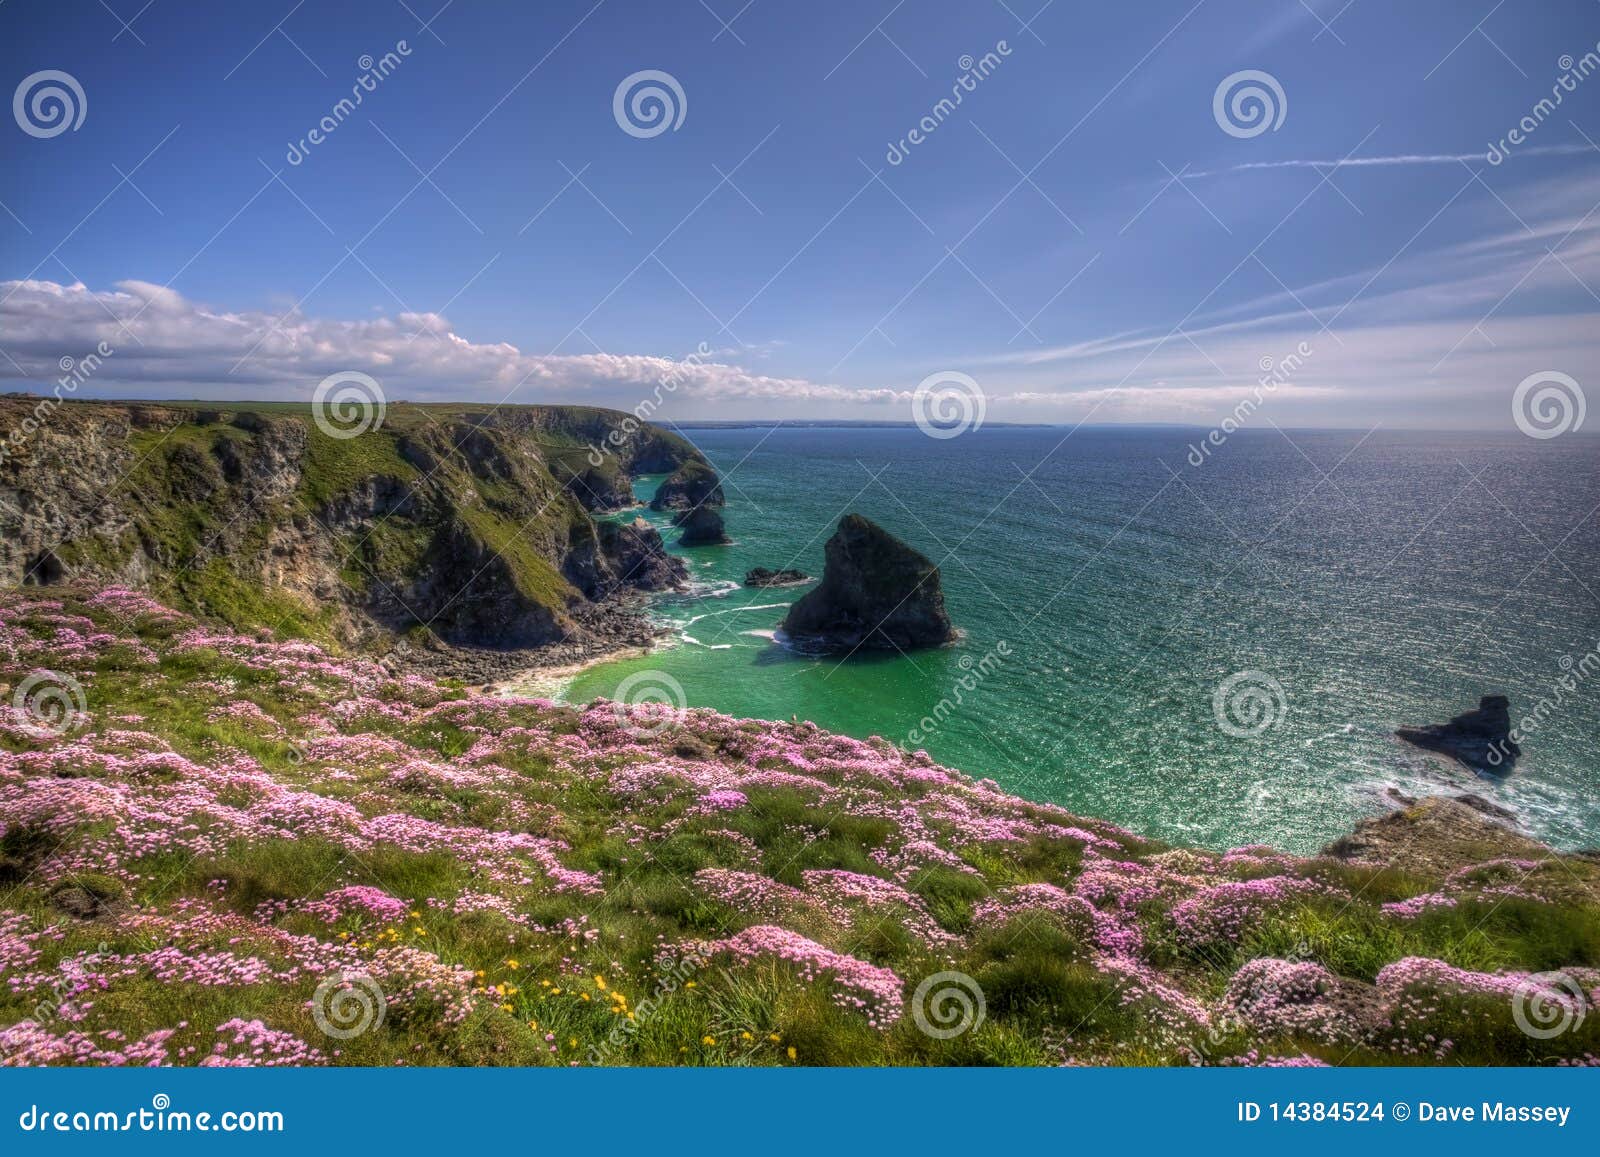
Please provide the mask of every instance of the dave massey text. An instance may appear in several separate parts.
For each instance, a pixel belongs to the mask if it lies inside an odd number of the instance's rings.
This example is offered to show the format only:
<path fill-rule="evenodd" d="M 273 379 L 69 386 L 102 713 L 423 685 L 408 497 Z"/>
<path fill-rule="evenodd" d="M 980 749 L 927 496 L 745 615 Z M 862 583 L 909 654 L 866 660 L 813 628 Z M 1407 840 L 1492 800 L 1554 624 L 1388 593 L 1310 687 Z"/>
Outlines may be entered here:
<path fill-rule="evenodd" d="M 1513 1105 L 1502 1102 L 1482 1102 L 1479 1108 L 1418 1102 L 1416 1116 L 1416 1121 L 1512 1123 L 1551 1123 L 1564 1128 L 1570 1113 L 1570 1106 Z"/>

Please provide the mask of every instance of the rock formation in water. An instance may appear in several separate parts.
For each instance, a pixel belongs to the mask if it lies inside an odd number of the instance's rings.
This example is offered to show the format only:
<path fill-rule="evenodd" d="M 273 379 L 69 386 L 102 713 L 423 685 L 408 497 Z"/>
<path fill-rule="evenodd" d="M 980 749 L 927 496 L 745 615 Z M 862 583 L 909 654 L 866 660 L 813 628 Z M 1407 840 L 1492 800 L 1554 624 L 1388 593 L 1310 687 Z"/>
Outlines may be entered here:
<path fill-rule="evenodd" d="M 776 570 L 763 567 L 756 567 L 747 571 L 743 584 L 748 587 L 782 587 L 802 584 L 811 581 L 809 576 L 797 569 L 787 568 Z"/>
<path fill-rule="evenodd" d="M 1482 696 L 1478 708 L 1453 717 L 1448 723 L 1418 728 L 1402 728 L 1395 731 L 1398 737 L 1417 746 L 1451 757 L 1482 776 L 1502 776 L 1510 773 L 1522 750 L 1511 736 L 1509 701 L 1505 695 Z"/>
<path fill-rule="evenodd" d="M 905 650 L 943 645 L 955 636 L 945 608 L 939 572 L 929 559 L 861 515 L 846 514 L 825 547 L 825 568 L 820 584 L 792 605 L 781 627 L 791 641 L 803 647 L 827 650 Z"/>
<path fill-rule="evenodd" d="M 720 507 L 724 505 L 725 499 L 716 470 L 707 462 L 697 455 L 682 462 L 659 486 L 650 503 L 650 508 L 655 511 L 688 510 L 705 506 Z"/>
<path fill-rule="evenodd" d="M 628 587 L 649 591 L 672 590 L 687 581 L 687 569 L 683 561 L 667 553 L 661 534 L 643 518 L 637 518 L 630 524 L 601 521 L 597 523 L 601 553 L 611 564 L 617 589 Z"/>
<path fill-rule="evenodd" d="M 708 505 L 699 505 L 676 516 L 673 521 L 680 530 L 679 545 L 686 546 L 721 545 L 731 541 L 726 534 L 722 517 L 717 510 Z"/>

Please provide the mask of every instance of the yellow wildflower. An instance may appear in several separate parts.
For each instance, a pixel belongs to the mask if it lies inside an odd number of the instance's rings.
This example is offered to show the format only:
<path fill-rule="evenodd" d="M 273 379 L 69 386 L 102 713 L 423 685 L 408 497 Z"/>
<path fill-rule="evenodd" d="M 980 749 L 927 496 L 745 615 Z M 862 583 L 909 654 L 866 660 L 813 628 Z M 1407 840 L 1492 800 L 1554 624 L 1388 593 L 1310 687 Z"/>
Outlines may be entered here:
<path fill-rule="evenodd" d="M 707 1035 L 702 1038 L 702 1044 L 706 1046 L 714 1046 L 716 1042 L 715 1038 L 709 1035 Z"/>
<path fill-rule="evenodd" d="M 796 1060 L 796 1051 L 795 1047 L 791 1046 L 786 1050 L 788 1059 L 792 1060 Z"/>
<path fill-rule="evenodd" d="M 603 976 L 597 974 L 594 978 L 596 984 L 599 989 L 604 990 L 608 987 Z"/>
<path fill-rule="evenodd" d="M 770 1034 L 768 1039 L 773 1043 L 777 1043 L 781 1041 L 781 1035 L 775 1032 Z"/>

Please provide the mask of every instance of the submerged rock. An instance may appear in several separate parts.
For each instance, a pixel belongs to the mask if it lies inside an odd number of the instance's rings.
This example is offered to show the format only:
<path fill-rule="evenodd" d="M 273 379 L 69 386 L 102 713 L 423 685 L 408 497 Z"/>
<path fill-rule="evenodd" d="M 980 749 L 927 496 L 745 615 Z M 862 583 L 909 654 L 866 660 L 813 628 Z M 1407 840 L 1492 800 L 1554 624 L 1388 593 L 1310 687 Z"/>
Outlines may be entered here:
<path fill-rule="evenodd" d="M 1456 716 L 1447 723 L 1418 728 L 1401 728 L 1394 733 L 1405 742 L 1451 757 L 1482 776 L 1509 774 L 1521 752 L 1519 745 L 1511 737 L 1509 702 L 1505 695 L 1493 695 L 1481 697 L 1478 708 Z"/>
<path fill-rule="evenodd" d="M 830 650 L 905 650 L 943 645 L 955 636 L 945 608 L 938 568 L 923 555 L 859 514 L 846 514 L 825 547 L 825 568 L 820 584 L 792 605 L 781 627 L 791 641 L 804 646 Z"/>
<path fill-rule="evenodd" d="M 810 582 L 810 576 L 796 569 L 788 568 L 773 570 L 763 567 L 755 567 L 746 572 L 743 584 L 748 587 L 778 587 L 794 585 Z"/>

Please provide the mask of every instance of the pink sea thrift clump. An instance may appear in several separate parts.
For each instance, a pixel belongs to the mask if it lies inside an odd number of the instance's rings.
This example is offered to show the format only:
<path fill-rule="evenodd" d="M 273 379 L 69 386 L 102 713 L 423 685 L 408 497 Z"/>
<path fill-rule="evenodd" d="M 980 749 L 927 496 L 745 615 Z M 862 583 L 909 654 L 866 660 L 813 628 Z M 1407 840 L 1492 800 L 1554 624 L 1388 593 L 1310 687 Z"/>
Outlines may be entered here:
<path fill-rule="evenodd" d="M 1339 979 L 1320 964 L 1259 957 L 1242 965 L 1230 980 L 1221 1005 L 1224 1017 L 1232 1017 L 1264 1036 L 1287 1035 L 1302 1036 L 1329 1045 L 1357 1037 L 1360 1029 L 1351 1013 L 1333 1003 L 1339 988 Z"/>
<path fill-rule="evenodd" d="M 694 946 L 696 953 L 709 958 L 724 954 L 740 964 L 765 958 L 780 960 L 794 966 L 800 979 L 809 982 L 827 975 L 835 985 L 834 1002 L 842 1007 L 862 1011 L 873 1028 L 888 1028 L 901 1016 L 903 1005 L 903 981 L 892 971 L 835 951 L 784 928 L 768 925 L 758 925 L 744 930 L 726 939 Z"/>
<path fill-rule="evenodd" d="M 1290 876 L 1271 876 L 1241 881 L 1227 881 L 1207 888 L 1172 909 L 1170 917 L 1180 943 L 1196 948 L 1222 943 L 1236 944 L 1270 911 L 1290 902 L 1302 902 L 1309 897 L 1326 891 L 1325 886 L 1313 880 Z"/>

